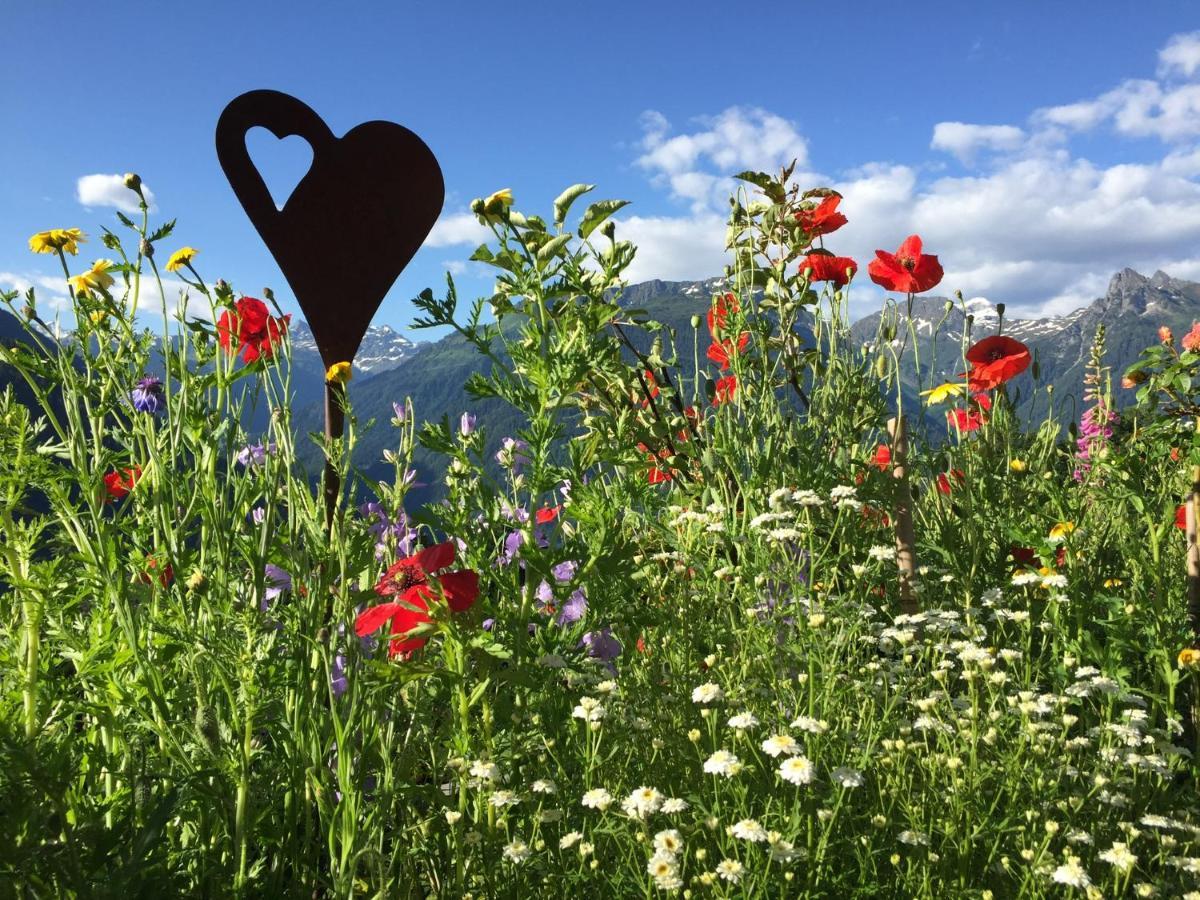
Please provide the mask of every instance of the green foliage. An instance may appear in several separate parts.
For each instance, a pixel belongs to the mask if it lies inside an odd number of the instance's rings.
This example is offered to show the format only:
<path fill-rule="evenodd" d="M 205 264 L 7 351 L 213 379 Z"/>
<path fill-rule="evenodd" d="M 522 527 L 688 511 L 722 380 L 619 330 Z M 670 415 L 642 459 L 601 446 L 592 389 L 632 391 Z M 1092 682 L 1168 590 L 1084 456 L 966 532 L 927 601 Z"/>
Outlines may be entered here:
<path fill-rule="evenodd" d="M 672 297 L 647 312 L 623 276 L 636 250 L 618 237 L 620 201 L 596 201 L 566 225 L 585 184 L 564 190 L 547 221 L 515 209 L 505 191 L 471 205 L 495 237 L 472 257 L 497 269 L 497 291 L 462 308 L 453 282 L 417 297 L 418 327 L 449 327 L 455 335 L 405 362 L 439 374 L 394 412 L 362 414 L 352 389 L 346 437 L 304 459 L 286 399 L 293 394 L 289 344 L 249 367 L 220 349 L 211 326 L 180 315 L 156 338 L 133 324 L 147 245 L 172 233 L 130 221 L 140 253 L 120 256 L 119 282 L 74 296 L 77 331 L 57 341 L 39 318 L 33 293 L 22 299 L 23 340 L 0 342 L 0 362 L 20 375 L 26 401 L 0 394 L 0 883 L 20 897 L 143 893 L 146 883 L 180 896 L 643 896 L 689 890 L 692 896 L 1047 896 L 1085 880 L 1105 896 L 1175 896 L 1194 887 L 1200 844 L 1194 708 L 1198 677 L 1184 607 L 1184 538 L 1172 523 L 1195 441 L 1177 368 L 1194 362 L 1159 350 L 1142 367 L 1175 406 L 1144 405 L 1090 444 L 1087 469 L 1052 421 L 1026 428 L 1005 389 L 995 390 L 986 423 L 932 444 L 917 439 L 904 460 L 917 539 L 919 613 L 901 616 L 895 545 L 896 471 L 878 452 L 887 418 L 918 415 L 920 398 L 901 376 L 917 348 L 908 311 L 889 305 L 872 341 L 855 340 L 846 318 L 850 288 L 819 292 L 796 262 L 813 244 L 797 218 L 829 189 L 801 192 L 784 173 L 739 175 L 760 193 L 731 203 L 729 271 L 712 297 Z M 321 495 L 305 476 L 327 454 L 344 477 L 343 507 L 327 533 Z M 161 359 L 163 410 L 139 409 L 130 392 Z M 418 505 L 410 472 L 416 460 L 440 482 L 443 502 Z M 237 295 L 199 281 L 187 288 L 216 317 Z M 357 627 L 361 613 L 383 605 L 404 627 Z M 420 417 L 459 404 L 464 381 L 477 418 Z M 418 547 L 453 548 L 453 563 L 427 571 Z M 270 411 L 253 439 L 243 426 L 255 404 Z M 1091 365 L 1100 392 L 1103 347 Z"/>

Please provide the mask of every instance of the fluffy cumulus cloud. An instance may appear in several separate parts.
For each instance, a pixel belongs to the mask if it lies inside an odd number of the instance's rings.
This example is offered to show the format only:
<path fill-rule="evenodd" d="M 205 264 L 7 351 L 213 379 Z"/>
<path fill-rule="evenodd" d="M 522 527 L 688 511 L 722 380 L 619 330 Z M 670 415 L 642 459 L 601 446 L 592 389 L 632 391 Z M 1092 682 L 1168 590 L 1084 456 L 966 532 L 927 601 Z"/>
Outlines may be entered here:
<path fill-rule="evenodd" d="M 978 125 L 959 122 L 942 122 L 935 126 L 931 145 L 933 149 L 943 150 L 951 153 L 965 163 L 970 163 L 980 150 L 1014 150 L 1021 146 L 1025 139 L 1025 132 L 1018 127 L 1007 125 Z"/>
<path fill-rule="evenodd" d="M 801 185 L 829 185 L 842 192 L 849 224 L 828 239 L 830 248 L 857 259 L 864 268 L 876 249 L 894 250 L 909 233 L 921 234 L 928 251 L 939 255 L 947 273 L 939 291 L 1004 300 L 1016 315 L 1061 314 L 1101 296 L 1112 274 L 1127 265 L 1149 274 L 1158 268 L 1183 279 L 1200 274 L 1200 34 L 1172 37 L 1159 54 L 1156 80 L 1128 80 L 1095 97 L 1032 111 L 1026 122 L 1015 124 L 938 123 L 932 133 L 931 148 L 955 157 L 962 165 L 954 171 L 941 165 L 872 162 L 844 172 L 796 174 Z M 630 278 L 696 278 L 719 273 L 725 263 L 723 217 L 732 174 L 747 167 L 770 171 L 795 157 L 804 166 L 808 144 L 794 124 L 766 110 L 734 108 L 700 121 L 698 128 L 674 135 L 667 120 L 655 112 L 643 116 L 643 144 L 636 164 L 688 211 L 677 216 L 624 218 L 624 236 L 639 243 L 639 257 Z M 1144 143 L 1136 149 L 1138 162 L 1101 166 L 1071 151 L 1072 135 L 1102 129 L 1116 137 L 1157 140 L 1161 153 L 1147 158 Z M 856 283 L 857 312 L 866 312 L 880 297 L 865 275 Z"/>
<path fill-rule="evenodd" d="M 668 188 L 673 197 L 690 203 L 695 214 L 725 201 L 734 185 L 731 175 L 749 169 L 772 171 L 795 160 L 800 167 L 807 162 L 807 144 L 795 124 L 782 117 L 758 108 L 731 107 L 718 115 L 698 118 L 696 130 L 670 136 L 671 125 L 659 112 L 649 111 L 642 115 L 643 132 L 642 153 L 635 163 L 649 173 L 655 183 Z"/>
<path fill-rule="evenodd" d="M 23 305 L 25 291 L 33 287 L 39 313 L 49 323 L 56 323 L 64 329 L 74 328 L 72 306 L 63 276 L 30 271 L 18 272 L 0 271 L 0 290 L 21 292 L 17 305 Z M 167 277 L 162 279 L 161 294 L 156 280 L 147 278 L 142 280 L 138 318 L 142 324 L 153 327 L 156 321 L 160 323 L 164 302 L 168 316 L 175 316 L 187 295 L 186 313 L 189 319 L 212 320 L 211 308 L 208 302 L 182 281 Z M 114 298 L 120 301 L 122 288 L 119 276 L 114 291 Z M 81 262 L 77 264 L 69 259 L 73 271 L 89 268 L 88 264 Z"/>
<path fill-rule="evenodd" d="M 438 219 L 425 242 L 425 246 L 436 247 L 467 246 L 472 250 L 480 244 L 492 239 L 492 232 L 478 221 L 475 215 L 466 210 L 466 212 L 444 214 Z"/>
<path fill-rule="evenodd" d="M 112 207 L 132 215 L 140 210 L 137 195 L 124 185 L 124 176 L 117 174 L 88 174 L 77 179 L 77 201 L 86 207 Z M 156 210 L 154 195 L 147 185 L 143 184 L 142 191 L 152 212 Z"/>

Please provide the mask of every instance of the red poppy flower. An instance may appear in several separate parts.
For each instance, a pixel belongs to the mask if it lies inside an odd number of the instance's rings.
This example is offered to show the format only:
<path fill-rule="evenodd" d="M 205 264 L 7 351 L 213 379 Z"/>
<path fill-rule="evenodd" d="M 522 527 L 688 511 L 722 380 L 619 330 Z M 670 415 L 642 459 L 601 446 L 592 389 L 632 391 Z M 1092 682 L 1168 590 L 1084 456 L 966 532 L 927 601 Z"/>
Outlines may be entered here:
<path fill-rule="evenodd" d="M 1176 447 L 1172 447 L 1169 455 L 1172 462 L 1177 462 L 1180 460 L 1181 456 L 1180 448 Z"/>
<path fill-rule="evenodd" d="M 959 432 L 968 433 L 979 429 L 985 420 L 981 412 L 971 409 L 960 409 L 956 408 L 947 412 L 947 419 Z"/>
<path fill-rule="evenodd" d="M 819 236 L 831 233 L 847 223 L 846 216 L 836 210 L 842 198 L 837 195 L 829 195 L 817 206 L 810 209 L 803 209 L 796 213 L 796 219 L 810 239 Z"/>
<path fill-rule="evenodd" d="M 140 467 L 134 467 L 108 473 L 103 476 L 103 481 L 107 496 L 105 500 L 106 503 L 122 499 L 130 493 L 141 476 L 142 472 Z"/>
<path fill-rule="evenodd" d="M 1188 333 L 1184 335 L 1180 342 L 1186 351 L 1196 352 L 1200 352 L 1200 322 L 1194 322 L 1192 327 Z"/>
<path fill-rule="evenodd" d="M 1175 527 L 1186 530 L 1187 525 L 1186 520 L 1186 504 L 1182 504 L 1177 507 L 1175 517 Z"/>
<path fill-rule="evenodd" d="M 174 580 L 174 573 L 173 568 L 170 563 L 167 563 L 158 574 L 158 581 L 163 588 L 167 588 Z M 140 575 L 140 579 L 144 584 L 152 584 L 152 574 L 159 568 L 155 557 L 147 557 L 146 561 L 147 571 Z"/>
<path fill-rule="evenodd" d="M 666 470 L 655 467 L 651 467 L 647 473 L 647 479 L 648 483 L 653 485 L 671 481 L 673 478 L 673 474 L 670 470 Z"/>
<path fill-rule="evenodd" d="M 217 323 L 219 343 L 226 352 L 233 352 L 233 339 L 236 335 L 243 362 L 247 364 L 253 363 L 261 356 L 268 359 L 273 355 L 273 349 L 287 330 L 291 314 L 280 317 L 270 317 L 266 304 L 256 298 L 244 297 L 235 302 L 235 310 L 224 310 Z"/>
<path fill-rule="evenodd" d="M 730 375 L 718 379 L 715 383 L 715 390 L 712 402 L 712 406 L 719 406 L 730 401 L 736 393 L 737 385 L 737 381 L 736 376 Z"/>
<path fill-rule="evenodd" d="M 553 507 L 547 507 L 539 508 L 535 514 L 535 520 L 537 524 L 546 524 L 553 521 L 558 517 L 561 507 L 555 506 Z"/>
<path fill-rule="evenodd" d="M 953 489 L 953 485 L 949 476 L 953 476 L 960 485 L 965 479 L 964 473 L 959 469 L 954 469 L 948 474 L 943 472 L 938 474 L 937 479 L 937 490 L 944 495 L 950 495 Z"/>
<path fill-rule="evenodd" d="M 707 322 L 708 328 L 714 340 L 720 340 L 727 326 L 729 315 L 740 311 L 740 306 L 734 294 L 726 293 L 719 297 L 715 298 L 707 314 Z"/>
<path fill-rule="evenodd" d="M 721 341 L 712 343 L 708 349 L 706 354 L 709 360 L 713 362 L 723 369 L 729 368 L 730 360 L 735 351 L 732 339 L 726 339 Z M 736 353 L 741 354 L 749 344 L 749 332 L 742 332 L 737 341 Z"/>
<path fill-rule="evenodd" d="M 1009 555 L 1018 566 L 1028 566 L 1033 564 L 1036 559 L 1036 552 L 1033 548 L 1012 546 L 1009 551 Z"/>
<path fill-rule="evenodd" d="M 802 258 L 799 263 L 799 270 L 802 274 L 807 269 L 811 269 L 810 282 L 831 282 L 839 286 L 845 286 L 856 272 L 858 267 L 857 263 L 853 258 L 814 253 Z"/>
<path fill-rule="evenodd" d="M 921 253 L 922 243 L 920 236 L 910 235 L 893 255 L 881 250 L 876 251 L 876 259 L 869 264 L 868 271 L 872 280 L 886 289 L 902 293 L 917 293 L 926 291 L 937 285 L 943 277 L 943 270 L 936 256 Z"/>
<path fill-rule="evenodd" d="M 653 374 L 650 370 L 644 370 L 643 375 L 644 381 L 650 392 L 648 397 L 644 397 L 641 402 L 642 407 L 645 408 L 649 406 L 652 399 L 658 397 L 660 392 L 655 378 Z"/>
<path fill-rule="evenodd" d="M 885 527 L 890 526 L 890 518 L 886 512 L 869 505 L 863 505 L 861 509 L 861 514 L 864 519 L 880 526 Z"/>
<path fill-rule="evenodd" d="M 1022 372 L 1029 366 L 1031 359 L 1029 348 L 1021 342 L 1006 336 L 997 335 L 988 337 L 976 343 L 966 352 L 966 360 L 972 364 L 972 369 L 969 374 L 969 386 L 972 391 L 990 390 L 1006 382 Z"/>
<path fill-rule="evenodd" d="M 881 471 L 885 471 L 890 465 L 892 460 L 890 448 L 885 443 L 877 446 L 873 456 L 869 461 L 869 464 L 877 468 Z"/>
<path fill-rule="evenodd" d="M 428 599 L 436 593 L 429 583 L 435 581 L 452 612 L 464 612 L 474 604 L 479 594 L 479 576 L 475 571 L 467 570 L 435 574 L 455 564 L 456 546 L 452 541 L 424 549 L 415 555 L 399 560 L 390 567 L 373 589 L 380 597 L 396 597 L 398 602 L 383 603 L 365 610 L 356 618 L 355 631 L 361 637 L 373 632 L 386 622 L 391 621 L 391 634 L 401 636 L 420 625 L 431 621 L 428 611 Z M 408 656 L 425 644 L 426 638 L 422 636 L 409 638 L 393 637 L 389 647 L 389 656 Z"/>

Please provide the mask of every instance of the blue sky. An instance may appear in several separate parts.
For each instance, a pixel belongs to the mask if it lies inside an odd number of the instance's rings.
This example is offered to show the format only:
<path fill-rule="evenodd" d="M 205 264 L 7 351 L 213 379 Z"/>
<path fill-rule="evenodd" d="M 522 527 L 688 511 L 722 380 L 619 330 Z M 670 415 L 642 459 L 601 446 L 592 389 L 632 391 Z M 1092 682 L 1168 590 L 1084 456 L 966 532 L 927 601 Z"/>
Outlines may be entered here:
<path fill-rule="evenodd" d="M 440 159 L 448 190 L 442 221 L 384 303 L 375 321 L 404 329 L 414 316 L 409 298 L 454 270 L 463 295 L 490 294 L 491 275 L 465 261 L 480 234 L 465 211 L 471 198 L 511 186 L 520 209 L 544 213 L 560 189 L 579 180 L 598 184 L 597 195 L 631 200 L 619 228 L 642 247 L 632 277 L 704 278 L 720 272 L 727 175 L 746 167 L 770 168 L 799 156 L 802 180 L 842 189 L 850 224 L 828 246 L 866 263 L 875 248 L 893 250 L 907 234 L 918 231 L 947 268 L 944 289 L 999 300 L 1027 313 L 1068 311 L 1100 294 L 1112 273 L 1125 265 L 1200 280 L 1200 22 L 1188 2 L 845 4 L 845 8 L 691 2 L 576 4 L 225 2 L 204 3 L 19 4 L 3 14 L 9 35 L 0 98 L 8 133 L 0 148 L 0 285 L 37 285 L 49 302 L 64 295 L 50 258 L 30 255 L 25 243 L 33 231 L 76 225 L 92 236 L 77 263 L 105 255 L 96 237 L 123 196 L 90 176 L 137 171 L 154 193 L 159 216 L 180 220 L 163 253 L 185 243 L 201 249 L 196 265 L 209 280 L 224 277 L 246 294 L 269 284 L 288 307 L 287 286 L 224 180 L 213 149 L 213 128 L 225 103 L 247 89 L 269 87 L 292 93 L 313 107 L 338 135 L 369 118 L 398 121 L 421 135 Z M 252 133 L 251 152 L 276 190 L 297 179 L 307 164 L 304 150 Z M 863 277 L 855 295 L 861 311 L 879 299 Z"/>

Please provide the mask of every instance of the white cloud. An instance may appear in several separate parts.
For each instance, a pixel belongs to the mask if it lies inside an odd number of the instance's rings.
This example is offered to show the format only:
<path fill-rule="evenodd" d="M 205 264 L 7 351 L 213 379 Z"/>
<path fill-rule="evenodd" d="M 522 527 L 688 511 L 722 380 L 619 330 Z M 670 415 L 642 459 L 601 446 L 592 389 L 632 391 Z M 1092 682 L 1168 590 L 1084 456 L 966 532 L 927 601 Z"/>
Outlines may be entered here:
<path fill-rule="evenodd" d="M 654 183 L 667 187 L 674 198 L 689 201 L 695 214 L 725 200 L 732 188 L 732 175 L 747 169 L 773 171 L 795 160 L 802 166 L 807 162 L 807 143 L 791 121 L 762 109 L 734 106 L 716 115 L 697 118 L 698 131 L 668 137 L 670 125 L 662 114 L 652 110 L 642 114 L 641 122 L 643 129 L 642 154 L 635 163 L 650 173 Z"/>
<path fill-rule="evenodd" d="M 951 153 L 964 163 L 969 165 L 980 150 L 1012 151 L 1021 147 L 1026 137 L 1022 129 L 1009 125 L 978 125 L 959 122 L 942 122 L 935 124 L 931 147 Z"/>
<path fill-rule="evenodd" d="M 125 186 L 123 174 L 89 174 L 79 178 L 77 182 L 77 201 L 87 207 L 113 207 L 131 215 L 140 211 L 136 193 Z M 153 192 L 143 183 L 142 191 L 152 212 L 157 210 Z"/>
<path fill-rule="evenodd" d="M 1190 79 L 1200 68 L 1200 31 L 1174 35 L 1163 49 L 1158 52 L 1159 60 L 1158 75 L 1164 78 L 1177 74 Z"/>
<path fill-rule="evenodd" d="M 1026 126 L 943 122 L 935 126 L 931 147 L 951 153 L 970 164 L 978 152 L 988 150 L 986 169 L 965 175 L 942 175 L 936 166 L 873 162 L 837 174 L 797 173 L 801 186 L 829 185 L 842 193 L 849 224 L 826 240 L 828 247 L 858 260 L 862 271 L 853 291 L 855 312 L 867 312 L 882 296 L 864 271 L 876 249 L 894 250 L 909 233 L 922 235 L 926 251 L 939 256 L 947 274 L 935 293 L 984 295 L 1006 303 L 1012 315 L 1062 314 L 1102 296 L 1113 273 L 1127 266 L 1149 274 L 1159 269 L 1179 278 L 1200 278 L 1200 116 L 1200 84 L 1186 81 L 1200 73 L 1200 32 L 1174 37 L 1159 55 L 1159 75 L 1177 77 L 1172 83 L 1130 79 L 1095 97 L 1072 104 L 1034 109 Z M 668 122 L 656 112 L 643 115 L 643 153 L 635 162 L 674 198 L 691 202 L 689 215 L 630 218 L 622 233 L 640 246 L 630 280 L 700 278 L 719 274 L 724 263 L 724 212 L 730 174 L 740 168 L 771 169 L 795 155 L 803 165 L 808 153 L 805 141 L 793 125 L 769 111 L 736 107 L 701 121 L 697 131 L 671 136 Z M 1070 152 L 1071 135 L 1106 124 L 1120 137 L 1156 137 L 1170 143 L 1158 159 L 1102 166 Z"/>
<path fill-rule="evenodd" d="M 461 245 L 468 245 L 472 248 L 493 238 L 491 231 L 479 222 L 474 214 L 468 211 L 441 216 L 435 224 L 425 242 L 425 246 L 434 247 L 445 247 Z"/>
<path fill-rule="evenodd" d="M 689 217 L 649 217 L 633 216 L 622 219 L 618 225 L 618 238 L 632 241 L 637 248 L 636 256 L 626 272 L 626 278 L 632 283 L 656 279 L 667 280 L 699 280 L 720 274 L 726 262 L 725 247 L 725 223 L 723 218 L 711 212 L 701 212 Z"/>

